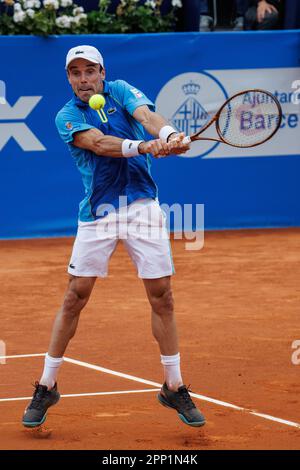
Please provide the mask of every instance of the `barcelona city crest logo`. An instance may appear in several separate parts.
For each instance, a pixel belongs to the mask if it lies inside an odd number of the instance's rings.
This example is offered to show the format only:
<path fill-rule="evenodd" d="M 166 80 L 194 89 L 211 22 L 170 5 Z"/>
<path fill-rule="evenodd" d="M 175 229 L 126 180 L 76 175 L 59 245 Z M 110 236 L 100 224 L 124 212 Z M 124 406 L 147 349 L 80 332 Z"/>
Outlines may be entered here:
<path fill-rule="evenodd" d="M 181 105 L 176 111 L 172 117 L 171 121 L 174 127 L 178 128 L 178 131 L 183 132 L 187 135 L 198 132 L 209 120 L 209 115 L 205 109 L 202 105 L 197 99 L 197 95 L 201 88 L 199 84 L 190 81 L 182 86 L 182 90 L 187 97 Z"/>
<path fill-rule="evenodd" d="M 163 85 L 158 94 L 155 103 L 157 112 L 164 116 L 173 128 L 177 129 L 178 132 L 184 132 L 185 135 L 190 135 L 195 133 L 202 129 L 209 121 L 228 97 L 227 93 L 221 82 L 211 74 L 205 71 L 199 72 L 189 72 L 173 76 L 172 78 Z M 219 144 L 218 142 L 208 141 L 199 141 L 193 143 L 189 151 L 184 154 L 184 158 L 191 157 L 207 157 Z"/>

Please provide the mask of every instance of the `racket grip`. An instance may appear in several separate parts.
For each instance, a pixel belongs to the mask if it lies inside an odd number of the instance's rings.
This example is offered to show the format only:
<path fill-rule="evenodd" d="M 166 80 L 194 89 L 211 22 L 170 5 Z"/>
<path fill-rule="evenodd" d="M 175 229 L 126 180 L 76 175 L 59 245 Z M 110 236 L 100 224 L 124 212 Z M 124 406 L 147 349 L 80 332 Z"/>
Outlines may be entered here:
<path fill-rule="evenodd" d="M 186 136 L 182 141 L 183 144 L 188 144 L 192 141 L 191 140 L 190 136 Z"/>

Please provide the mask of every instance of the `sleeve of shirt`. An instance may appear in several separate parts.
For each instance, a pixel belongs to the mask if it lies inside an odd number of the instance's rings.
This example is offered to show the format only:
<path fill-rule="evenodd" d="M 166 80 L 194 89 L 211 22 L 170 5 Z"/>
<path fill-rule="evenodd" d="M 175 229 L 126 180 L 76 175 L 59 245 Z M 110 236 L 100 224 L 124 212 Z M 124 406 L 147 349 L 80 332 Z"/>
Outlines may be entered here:
<path fill-rule="evenodd" d="M 148 99 L 143 92 L 132 86 L 125 81 L 121 80 L 114 81 L 114 92 L 118 100 L 122 105 L 126 109 L 131 116 L 139 106 L 146 105 L 152 110 L 150 111 L 155 111 L 155 106 L 153 102 Z"/>
<path fill-rule="evenodd" d="M 84 131 L 93 128 L 93 126 L 84 122 L 84 117 L 80 110 L 74 109 L 67 109 L 69 110 L 62 109 L 57 115 L 55 121 L 58 131 L 62 139 L 66 143 L 72 143 L 75 133 L 79 131 Z"/>

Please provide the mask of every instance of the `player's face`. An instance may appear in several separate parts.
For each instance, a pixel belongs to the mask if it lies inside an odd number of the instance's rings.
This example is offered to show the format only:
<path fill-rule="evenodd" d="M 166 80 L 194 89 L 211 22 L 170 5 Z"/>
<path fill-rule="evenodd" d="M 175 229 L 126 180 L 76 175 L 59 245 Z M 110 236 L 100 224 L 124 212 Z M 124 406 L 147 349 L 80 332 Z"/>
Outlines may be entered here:
<path fill-rule="evenodd" d="M 80 58 L 72 61 L 69 66 L 67 70 L 68 80 L 75 94 L 84 102 L 88 102 L 90 97 L 95 94 L 102 92 L 103 88 L 103 81 L 105 77 L 105 71 L 103 68 L 100 72 L 100 64 L 95 64 L 84 59 Z"/>

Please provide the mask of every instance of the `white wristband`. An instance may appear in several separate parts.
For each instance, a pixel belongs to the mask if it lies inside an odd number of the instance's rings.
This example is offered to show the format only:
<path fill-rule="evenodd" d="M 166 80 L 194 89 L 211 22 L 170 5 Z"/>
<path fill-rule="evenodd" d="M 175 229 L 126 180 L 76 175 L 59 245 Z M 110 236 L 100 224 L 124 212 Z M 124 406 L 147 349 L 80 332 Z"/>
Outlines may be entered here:
<path fill-rule="evenodd" d="M 168 139 L 171 134 L 176 133 L 177 133 L 177 130 L 168 125 L 162 127 L 159 132 L 159 138 L 164 141 L 167 142 Z"/>
<path fill-rule="evenodd" d="M 140 155 L 138 148 L 139 144 L 143 142 L 142 140 L 133 140 L 125 139 L 122 143 L 122 155 L 125 157 L 132 157 Z"/>
<path fill-rule="evenodd" d="M 185 136 L 182 141 L 183 144 L 187 144 L 191 143 L 191 137 L 189 136 Z"/>

